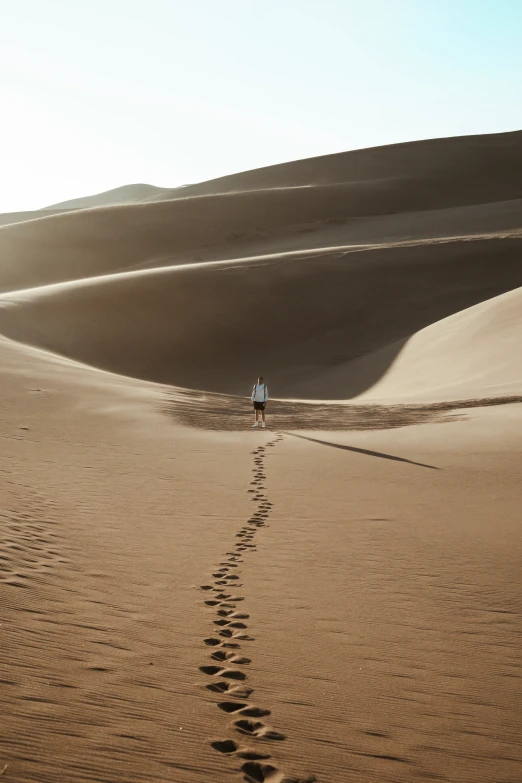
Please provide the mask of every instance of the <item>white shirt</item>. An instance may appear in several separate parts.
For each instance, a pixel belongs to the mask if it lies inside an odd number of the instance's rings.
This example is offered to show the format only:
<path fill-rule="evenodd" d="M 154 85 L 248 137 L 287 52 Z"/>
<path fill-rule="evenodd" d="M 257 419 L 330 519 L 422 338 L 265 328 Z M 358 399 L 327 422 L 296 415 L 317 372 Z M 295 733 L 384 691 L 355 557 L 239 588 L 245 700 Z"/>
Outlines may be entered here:
<path fill-rule="evenodd" d="M 268 399 L 268 389 L 266 384 L 258 384 L 256 383 L 253 390 L 252 395 L 252 402 L 266 402 Z"/>

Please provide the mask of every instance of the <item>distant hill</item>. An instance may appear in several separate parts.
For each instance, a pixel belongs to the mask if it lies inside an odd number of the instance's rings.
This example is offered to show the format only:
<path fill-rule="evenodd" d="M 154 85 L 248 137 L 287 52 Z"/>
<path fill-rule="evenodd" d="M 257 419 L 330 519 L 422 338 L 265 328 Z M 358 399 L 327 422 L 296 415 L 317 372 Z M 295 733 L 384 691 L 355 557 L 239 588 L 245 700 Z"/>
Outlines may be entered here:
<path fill-rule="evenodd" d="M 177 189 L 171 189 L 161 188 L 146 184 L 130 184 L 97 194 L 70 200 L 51 205 L 44 210 L 84 209 L 88 208 L 138 203 L 149 201 L 168 199 L 170 194 Z"/>

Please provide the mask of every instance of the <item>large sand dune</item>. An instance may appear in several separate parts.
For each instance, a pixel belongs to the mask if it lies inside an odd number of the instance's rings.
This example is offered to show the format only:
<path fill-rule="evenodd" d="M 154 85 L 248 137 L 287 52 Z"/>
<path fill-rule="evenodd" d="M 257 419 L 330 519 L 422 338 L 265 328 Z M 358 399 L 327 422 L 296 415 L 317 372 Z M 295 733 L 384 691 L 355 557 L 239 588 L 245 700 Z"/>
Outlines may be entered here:
<path fill-rule="evenodd" d="M 439 186 L 441 193 L 431 195 L 431 199 L 459 199 L 458 195 L 448 193 L 447 184 L 451 179 L 457 184 L 461 199 L 465 193 L 469 193 L 469 203 L 480 203 L 493 193 L 499 194 L 495 200 L 522 196 L 512 176 L 512 167 L 522 164 L 520 144 L 521 132 L 424 140 L 358 150 L 278 164 L 222 177 L 200 183 L 173 188 L 160 188 L 144 184 L 129 185 L 90 196 L 54 204 L 48 208 L 80 208 L 181 198 L 188 196 L 232 193 L 279 188 L 295 188 L 331 184 L 395 181 L 396 187 L 417 181 L 421 183 L 423 191 L 429 190 L 429 185 Z"/>
<path fill-rule="evenodd" d="M 522 164 L 521 131 L 509 133 L 425 140 L 358 150 L 286 163 L 220 178 L 199 184 L 186 186 L 184 195 L 236 192 L 262 189 L 311 186 L 338 183 L 386 183 L 397 192 L 418 189 L 421 194 L 420 205 L 449 203 L 453 205 L 521 197 L 522 193 L 513 173 L 513 167 Z"/>
<path fill-rule="evenodd" d="M 336 366 L 319 377 L 313 377 L 302 383 L 301 392 L 312 399 L 327 386 L 340 389 L 349 386 L 351 378 L 375 378 L 377 368 L 387 368 L 380 380 L 367 391 L 359 402 L 374 400 L 450 400 L 482 398 L 513 394 L 520 395 L 522 391 L 522 352 L 518 349 L 522 341 L 522 287 L 476 305 L 434 323 L 419 331 L 406 341 L 392 343 L 369 355 L 357 360 Z"/>
<path fill-rule="evenodd" d="M 401 350 L 386 376 L 372 390 L 372 396 L 402 396 L 441 395 L 457 398 L 472 396 L 482 389 L 484 396 L 511 392 L 521 394 L 522 384 L 522 288 L 515 290 L 469 308 L 429 326 L 414 335 Z"/>
<path fill-rule="evenodd" d="M 403 343 L 420 329 L 478 303 L 522 285 L 522 273 L 519 261 L 522 209 L 517 171 L 522 134 L 506 135 L 439 140 L 350 153 L 277 166 L 202 185 L 201 195 L 187 196 L 191 188 L 180 188 L 172 200 L 80 209 L 0 229 L 0 291 L 28 291 L 3 313 L 2 327 L 7 334 L 103 368 L 145 379 L 219 392 L 244 393 L 245 378 L 264 370 L 281 395 L 347 399 L 368 390 L 378 381 Z M 152 195 L 148 186 L 132 186 L 100 195 L 99 203 L 115 198 L 144 199 Z M 375 354 L 352 368 L 352 360 Z M 71 281 L 64 289 L 48 285 Z"/>
<path fill-rule="evenodd" d="M 0 327 L 4 334 L 122 374 L 192 388 L 239 394 L 246 392 L 246 379 L 262 371 L 270 377 L 280 396 L 302 396 L 311 381 L 317 397 L 343 399 L 360 393 L 376 382 L 390 361 L 389 351 L 367 361 L 364 373 L 344 371 L 338 376 L 331 368 L 405 339 L 428 324 L 522 284 L 522 270 L 518 261 L 522 239 L 484 240 L 462 242 L 426 243 L 354 252 L 270 257 L 252 261 L 218 262 L 115 275 L 34 289 L 3 296 Z M 400 350 L 400 345 L 393 346 L 392 356 Z"/>
<path fill-rule="evenodd" d="M 169 192 L 171 200 L 78 210 L 0 228 L 0 291 L 130 269 L 214 259 L 257 255 L 261 253 L 364 242 L 507 231 L 520 228 L 522 204 L 518 173 L 522 155 L 522 134 L 503 134 L 495 136 L 440 140 L 359 151 L 287 164 L 232 177 L 229 188 L 205 182 L 198 190 L 183 188 Z"/>
<path fill-rule="evenodd" d="M 208 783 L 376 783 L 415 783 L 425 779 L 461 783 L 520 783 L 522 763 L 520 747 L 520 565 L 522 338 L 522 134 L 418 142 L 285 164 L 172 191 L 137 185 L 59 205 L 63 214 L 34 213 L 0 229 L 0 594 L 2 642 L 0 646 L 0 776 L 25 783 Z M 268 432 L 252 431 L 248 391 L 259 371 L 267 377 L 273 399 L 268 406 Z"/>
<path fill-rule="evenodd" d="M 41 220 L 47 217 L 62 213 L 63 210 L 55 209 L 50 209 L 43 211 L 30 211 L 6 213 L 0 214 L 0 227 L 5 226 L 22 223 L 32 220 Z"/>

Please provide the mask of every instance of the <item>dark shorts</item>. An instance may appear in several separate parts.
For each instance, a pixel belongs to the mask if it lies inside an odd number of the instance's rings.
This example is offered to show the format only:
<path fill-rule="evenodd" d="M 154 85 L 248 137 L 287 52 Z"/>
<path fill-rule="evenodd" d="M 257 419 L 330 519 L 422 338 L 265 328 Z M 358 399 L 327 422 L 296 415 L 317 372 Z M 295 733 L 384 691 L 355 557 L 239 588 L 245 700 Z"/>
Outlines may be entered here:
<path fill-rule="evenodd" d="M 254 401 L 253 405 L 255 410 L 259 410 L 264 411 L 265 409 L 265 402 L 260 402 Z"/>

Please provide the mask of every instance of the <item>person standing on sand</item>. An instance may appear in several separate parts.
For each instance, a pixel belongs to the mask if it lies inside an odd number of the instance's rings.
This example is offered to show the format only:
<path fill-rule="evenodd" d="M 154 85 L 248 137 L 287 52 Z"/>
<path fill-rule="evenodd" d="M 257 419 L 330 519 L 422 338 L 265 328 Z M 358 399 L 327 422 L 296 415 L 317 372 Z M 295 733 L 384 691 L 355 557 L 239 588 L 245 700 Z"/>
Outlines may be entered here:
<path fill-rule="evenodd" d="M 257 428 L 259 426 L 258 417 L 261 416 L 262 420 L 261 428 L 266 428 L 265 413 L 265 407 L 268 400 L 268 389 L 261 376 L 260 376 L 254 385 L 251 397 L 254 409 L 255 421 L 253 428 Z"/>

